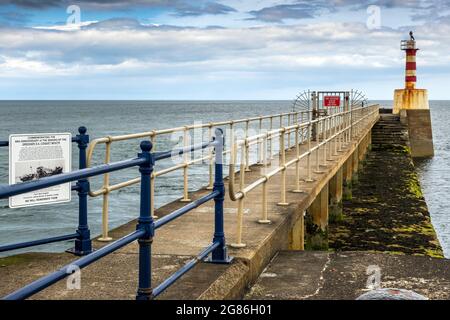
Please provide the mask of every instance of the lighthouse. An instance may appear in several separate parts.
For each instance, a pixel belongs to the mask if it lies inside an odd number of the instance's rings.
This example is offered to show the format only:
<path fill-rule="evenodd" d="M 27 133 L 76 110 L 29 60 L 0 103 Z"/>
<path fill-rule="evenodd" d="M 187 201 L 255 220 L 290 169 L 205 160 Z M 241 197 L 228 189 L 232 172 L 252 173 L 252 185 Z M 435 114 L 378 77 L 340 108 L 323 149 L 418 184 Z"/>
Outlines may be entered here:
<path fill-rule="evenodd" d="M 401 110 L 416 109 L 429 109 L 428 97 L 428 93 L 426 89 L 416 89 L 417 77 L 417 70 L 416 57 L 419 50 L 416 46 L 416 41 L 411 30 L 409 40 L 401 40 L 401 50 L 405 51 L 406 55 L 405 80 L 405 88 L 395 90 L 394 97 L 393 113 L 397 114 L 401 113 Z"/>
<path fill-rule="evenodd" d="M 410 34 L 411 40 L 401 40 L 401 50 L 406 51 L 405 85 L 405 89 L 414 89 L 417 81 L 416 70 L 416 53 L 420 49 L 416 48 L 416 43 L 411 30 Z"/>
<path fill-rule="evenodd" d="M 402 39 L 400 49 L 406 52 L 405 82 L 405 88 L 395 90 L 394 97 L 393 114 L 399 115 L 402 123 L 407 124 L 408 130 L 409 140 L 411 155 L 418 158 L 425 157 L 429 157 L 434 155 L 430 109 L 429 108 L 428 93 L 426 89 L 416 89 L 417 77 L 417 70 L 416 57 L 419 50 L 416 46 L 416 41 L 412 31 L 409 33 L 410 37 L 407 41 Z"/>

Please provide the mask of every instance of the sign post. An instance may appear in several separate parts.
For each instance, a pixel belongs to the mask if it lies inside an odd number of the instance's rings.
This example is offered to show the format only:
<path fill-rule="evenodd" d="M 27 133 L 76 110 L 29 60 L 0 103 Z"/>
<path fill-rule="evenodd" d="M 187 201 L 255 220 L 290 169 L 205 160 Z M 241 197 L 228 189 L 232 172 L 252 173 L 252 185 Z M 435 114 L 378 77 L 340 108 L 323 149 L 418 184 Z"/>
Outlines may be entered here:
<path fill-rule="evenodd" d="M 72 138 L 70 133 L 57 133 L 55 134 L 26 134 L 10 135 L 9 140 L 9 183 L 12 184 L 27 182 L 71 171 L 71 163 L 72 153 L 71 146 Z M 26 207 L 67 202 L 71 201 L 71 185 L 69 183 L 52 187 L 8 198 L 10 208 Z"/>

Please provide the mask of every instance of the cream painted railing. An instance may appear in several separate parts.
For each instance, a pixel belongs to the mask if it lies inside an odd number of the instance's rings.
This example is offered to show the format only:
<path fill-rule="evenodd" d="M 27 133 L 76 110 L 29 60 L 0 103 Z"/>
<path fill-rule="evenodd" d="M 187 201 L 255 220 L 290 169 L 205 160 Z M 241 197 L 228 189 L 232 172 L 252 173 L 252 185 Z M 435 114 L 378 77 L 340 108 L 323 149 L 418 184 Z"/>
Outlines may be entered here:
<path fill-rule="evenodd" d="M 231 149 L 231 159 L 229 167 L 229 195 L 232 201 L 237 201 L 237 240 L 231 246 L 237 248 L 246 247 L 242 241 L 243 219 L 245 200 L 249 194 L 258 187 L 262 185 L 261 218 L 258 222 L 263 224 L 270 223 L 268 212 L 268 184 L 279 172 L 281 177 L 280 198 L 278 205 L 283 206 L 289 205 L 286 199 L 286 180 L 287 168 L 295 165 L 295 176 L 296 186 L 292 192 L 303 192 L 300 188 L 300 161 L 306 158 L 306 173 L 304 181 L 312 183 L 312 172 L 315 166 L 315 173 L 322 173 L 320 166 L 326 166 L 326 162 L 332 160 L 331 156 L 337 155 L 358 136 L 368 126 L 373 124 L 378 117 L 378 105 L 356 108 L 351 111 L 341 111 L 337 109 L 328 109 L 331 114 L 317 119 L 280 128 L 264 133 L 245 138 L 234 142 Z M 260 163 L 263 167 L 260 176 L 247 185 L 245 181 L 245 172 L 249 170 L 246 156 L 253 145 L 262 146 Z M 286 161 L 286 151 L 291 146 L 285 147 L 286 140 L 291 134 L 295 134 L 295 155 L 292 160 Z M 278 162 L 272 161 L 273 155 L 268 153 L 267 149 L 269 142 L 279 138 L 279 146 Z M 239 187 L 236 189 L 236 165 L 239 161 Z M 312 156 L 315 152 L 315 164 L 312 163 Z M 301 152 L 302 146 L 305 151 Z M 313 142 L 313 135 L 316 137 Z"/>
<path fill-rule="evenodd" d="M 229 141 L 234 141 L 234 133 L 237 126 L 243 125 L 243 133 L 245 137 L 249 137 L 251 130 L 251 125 L 257 125 L 257 132 L 272 131 L 277 128 L 295 125 L 309 120 L 311 115 L 311 111 L 301 111 L 295 112 L 285 113 L 218 122 L 213 122 L 205 124 L 198 124 L 174 128 L 123 135 L 111 136 L 95 139 L 90 143 L 87 154 L 87 166 L 91 166 L 97 145 L 105 144 L 104 164 L 108 164 L 111 160 L 111 153 L 112 145 L 116 142 L 148 138 L 152 140 L 154 150 L 156 149 L 157 143 L 161 136 L 178 134 L 183 137 L 183 143 L 185 147 L 190 145 L 190 138 L 193 130 L 207 130 L 207 139 L 211 140 L 215 128 L 220 127 L 228 127 L 230 133 Z M 189 155 L 186 153 L 182 162 L 153 173 L 151 177 L 152 181 L 151 186 L 151 212 L 154 217 L 154 211 L 155 181 L 157 177 L 179 170 L 183 171 L 183 193 L 181 201 L 185 202 L 189 202 L 189 190 L 188 171 L 190 166 L 201 163 L 209 162 L 209 180 L 207 188 L 212 190 L 213 184 L 213 166 L 214 156 L 211 151 L 208 155 L 192 159 L 188 159 Z M 97 190 L 88 192 L 91 197 L 103 196 L 102 215 L 102 236 L 98 239 L 101 241 L 110 241 L 113 239 L 109 235 L 109 197 L 111 192 L 131 186 L 140 182 L 140 177 L 110 185 L 110 173 L 103 176 L 103 186 Z M 248 148 L 244 156 L 245 160 L 245 167 L 248 172 L 251 164 Z M 295 134 L 295 130 L 287 131 L 287 148 L 292 147 L 291 134 Z M 274 147 L 272 139 L 268 140 L 270 150 L 272 151 Z M 230 154 L 232 150 L 224 148 L 224 155 Z M 263 154 L 259 154 L 259 162 Z"/>

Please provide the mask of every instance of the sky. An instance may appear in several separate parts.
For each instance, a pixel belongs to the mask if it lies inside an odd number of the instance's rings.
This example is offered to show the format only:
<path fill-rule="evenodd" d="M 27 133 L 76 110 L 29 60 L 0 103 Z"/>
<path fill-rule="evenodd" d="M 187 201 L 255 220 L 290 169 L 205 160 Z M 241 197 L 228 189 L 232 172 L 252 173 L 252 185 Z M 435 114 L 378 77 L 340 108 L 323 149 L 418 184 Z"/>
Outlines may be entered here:
<path fill-rule="evenodd" d="M 405 54 L 400 49 L 400 41 L 408 38 L 409 31 L 413 30 L 420 50 L 417 57 L 418 71 L 417 88 L 428 88 L 430 99 L 449 99 L 450 43 L 450 1 L 436 0 L 320 0 L 316 1 L 298 0 L 92 0 L 0 0 L 0 100 L 47 100 L 89 100 L 93 99 L 114 100 L 290 100 L 303 90 L 362 90 L 371 100 L 392 99 L 394 89 L 404 87 Z"/>

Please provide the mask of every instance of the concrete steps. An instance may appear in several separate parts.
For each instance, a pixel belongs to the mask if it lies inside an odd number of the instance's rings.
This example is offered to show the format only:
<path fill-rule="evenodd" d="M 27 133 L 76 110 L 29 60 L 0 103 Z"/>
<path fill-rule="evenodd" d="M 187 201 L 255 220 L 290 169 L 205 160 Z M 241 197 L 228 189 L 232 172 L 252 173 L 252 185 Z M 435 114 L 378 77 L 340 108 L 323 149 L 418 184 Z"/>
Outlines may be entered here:
<path fill-rule="evenodd" d="M 372 147 L 376 149 L 394 145 L 408 146 L 408 130 L 407 126 L 401 123 L 399 115 L 388 114 L 390 113 L 380 114 L 380 119 L 374 127 L 372 131 Z"/>

